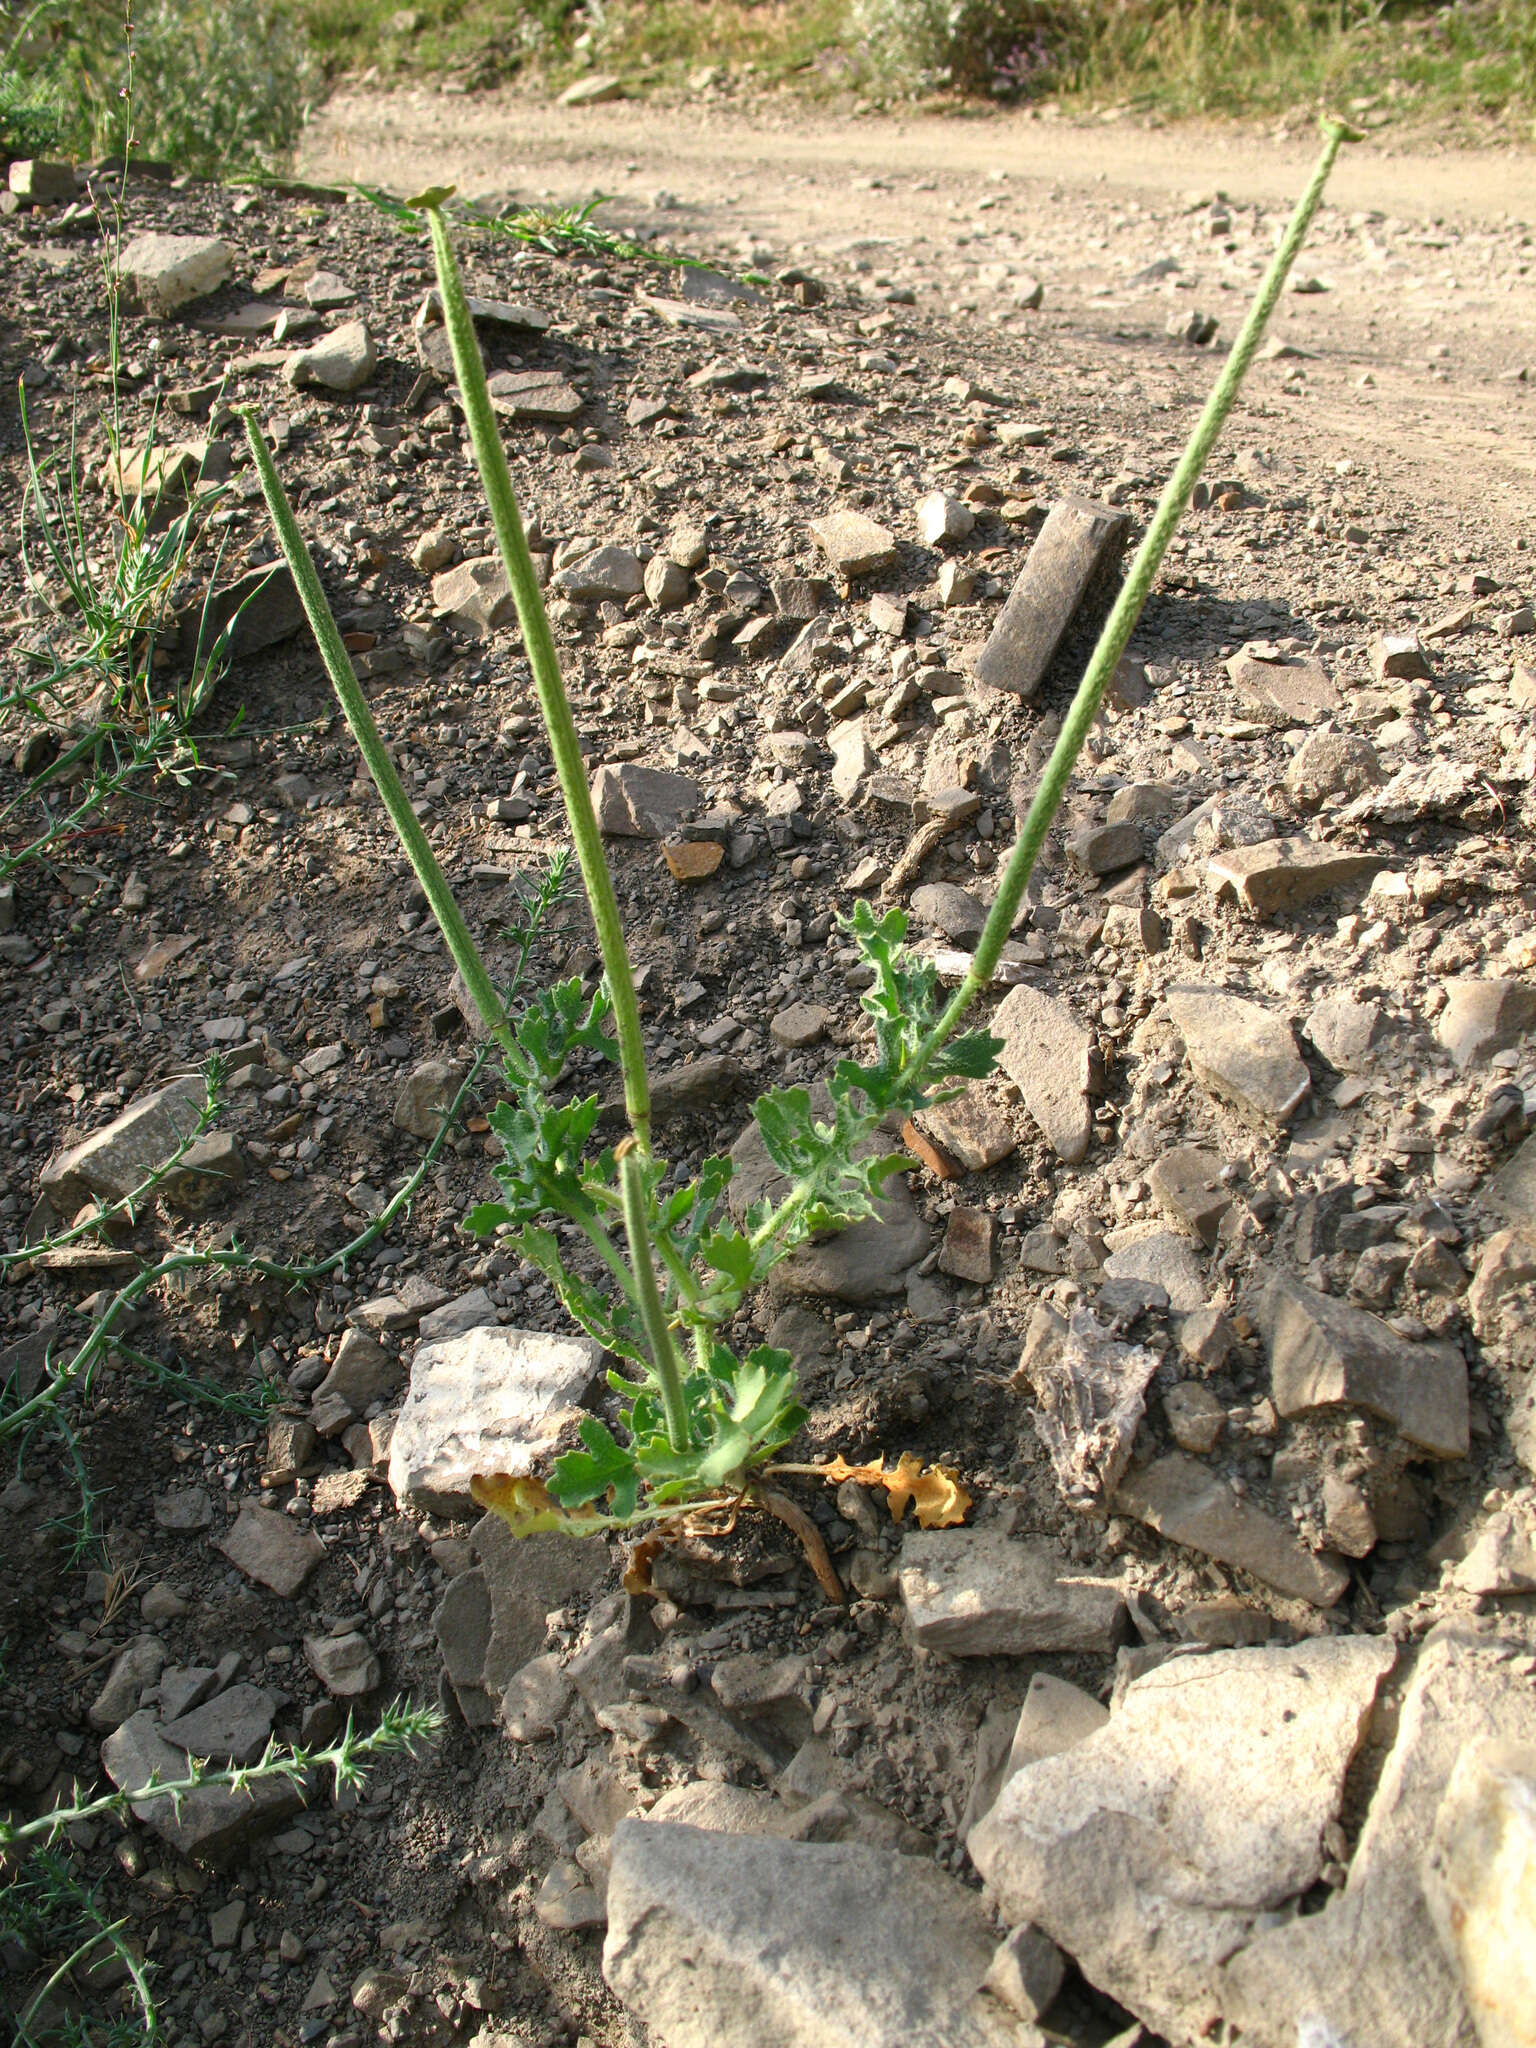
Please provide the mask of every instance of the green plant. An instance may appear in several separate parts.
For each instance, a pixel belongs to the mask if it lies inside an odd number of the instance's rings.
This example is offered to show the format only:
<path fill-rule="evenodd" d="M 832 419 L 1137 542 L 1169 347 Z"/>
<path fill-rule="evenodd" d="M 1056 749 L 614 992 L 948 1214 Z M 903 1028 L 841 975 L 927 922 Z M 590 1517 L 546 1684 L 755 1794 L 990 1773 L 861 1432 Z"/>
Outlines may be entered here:
<path fill-rule="evenodd" d="M 316 82 L 315 68 L 301 24 L 284 0 L 45 0 L 33 36 L 47 49 L 42 70 L 59 113 L 64 141 L 80 152 L 163 156 L 185 169 L 201 173 L 268 166 L 286 160 L 298 140 Z M 138 85 L 130 100 L 125 93 L 131 72 Z"/>
<path fill-rule="evenodd" d="M 574 979 L 537 996 L 514 1019 L 495 992 L 374 725 L 272 459 L 250 411 L 244 424 L 267 505 L 337 697 L 504 1067 L 508 1098 L 491 1115 L 503 1156 L 494 1170 L 502 1198 L 474 1209 L 466 1223 L 477 1234 L 501 1233 L 551 1281 L 569 1314 L 621 1363 L 609 1376 L 624 1441 L 597 1416 L 580 1424 L 581 1449 L 558 1458 L 546 1480 L 483 1476 L 476 1494 L 522 1531 L 559 1526 L 576 1533 L 629 1528 L 755 1497 L 781 1513 L 759 1484 L 803 1419 L 792 1358 L 764 1345 L 740 1357 L 725 1335 L 748 1293 L 809 1237 L 873 1214 L 889 1176 L 911 1162 L 877 1147 L 883 1124 L 916 1112 L 949 1085 L 989 1073 L 999 1042 L 958 1027 L 991 977 L 1081 749 L 1179 519 L 1241 385 L 1347 130 L 1335 123 L 1246 322 L 1154 516 L 1093 654 L 1004 871 L 967 975 L 941 1011 L 933 967 L 904 953 L 905 913 L 861 904 L 842 922 L 873 977 L 862 1002 L 874 1039 L 867 1060 L 840 1059 L 827 1080 L 831 1115 L 819 1118 L 805 1088 L 771 1089 L 753 1108 L 759 1134 L 786 1192 L 758 1202 L 737 1225 L 723 1206 L 732 1163 L 713 1157 L 681 1185 L 652 1147 L 643 1037 L 623 932 L 560 667 L 520 518 L 439 189 L 422 195 L 468 431 L 513 597 L 606 972 L 590 997 Z M 616 1147 L 597 1146 L 598 1095 L 563 1093 L 572 1067 L 615 1056 L 622 1071 L 630 1132 Z M 585 1272 L 548 1224 L 572 1225 L 587 1248 Z"/>
<path fill-rule="evenodd" d="M 851 24 L 877 74 L 905 84 L 926 87 L 949 86 L 972 93 L 993 91 L 1015 53 L 1042 37 L 1042 48 L 1062 42 L 1075 28 L 1074 10 L 1046 0 L 854 0 Z"/>
<path fill-rule="evenodd" d="M 286 1783 L 307 1799 L 318 1775 L 330 1771 L 336 1791 L 360 1789 L 377 1759 L 393 1753 L 411 1754 L 442 1732 L 440 1710 L 396 1699 L 384 1708 L 374 1729 L 359 1734 L 351 1715 L 336 1743 L 315 1749 L 269 1741 L 263 1756 L 251 1765 L 213 1770 L 191 1757 L 183 1777 L 165 1781 L 153 1774 L 140 1785 L 88 1799 L 73 1798 L 22 1824 L 0 1818 L 0 1864 L 12 1863 L 13 1875 L 0 1892 L 0 1938 L 26 1954 L 66 1952 L 16 2015 L 10 2048 L 42 2048 L 43 2042 L 70 2044 L 70 2048 L 144 2048 L 162 2038 L 148 1967 L 125 1933 L 126 1919 L 108 1919 L 94 1887 L 83 1883 L 58 1845 L 71 1827 L 106 1818 L 120 1819 L 152 1799 L 168 1800 L 177 1812 L 186 1796 L 218 1788 L 238 1797 L 264 1783 Z M 116 1957 L 128 1977 L 133 2012 L 95 2027 L 74 2016 L 59 2017 L 48 2010 L 49 2000 L 79 1968 L 100 1961 L 106 1953 Z"/>

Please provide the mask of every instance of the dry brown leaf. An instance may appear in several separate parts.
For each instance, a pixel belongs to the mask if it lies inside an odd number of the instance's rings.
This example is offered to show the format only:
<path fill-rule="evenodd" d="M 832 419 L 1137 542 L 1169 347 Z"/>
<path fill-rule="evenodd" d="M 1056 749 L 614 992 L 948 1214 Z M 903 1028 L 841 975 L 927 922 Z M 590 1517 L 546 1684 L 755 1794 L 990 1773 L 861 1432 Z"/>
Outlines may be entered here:
<path fill-rule="evenodd" d="M 903 1452 L 892 1471 L 886 1471 L 883 1458 L 857 1467 L 838 1457 L 821 1470 L 829 1483 L 837 1484 L 850 1479 L 864 1486 L 880 1486 L 886 1489 L 892 1520 L 900 1522 L 909 1502 L 914 1506 L 917 1523 L 924 1528 L 942 1528 L 960 1524 L 972 1505 L 972 1497 L 960 1483 L 957 1468 L 938 1464 L 926 1467 L 917 1453 Z"/>
<path fill-rule="evenodd" d="M 579 1536 L 599 1532 L 606 1526 L 603 1518 L 595 1512 L 563 1509 L 550 1495 L 542 1479 L 498 1474 L 472 1476 L 470 1494 L 478 1505 L 498 1515 L 518 1537 L 553 1531 Z"/>
<path fill-rule="evenodd" d="M 629 1555 L 622 1581 L 624 1591 L 631 1596 L 655 1596 L 658 1590 L 652 1582 L 652 1565 L 664 1546 L 662 1538 L 651 1534 L 636 1543 Z"/>

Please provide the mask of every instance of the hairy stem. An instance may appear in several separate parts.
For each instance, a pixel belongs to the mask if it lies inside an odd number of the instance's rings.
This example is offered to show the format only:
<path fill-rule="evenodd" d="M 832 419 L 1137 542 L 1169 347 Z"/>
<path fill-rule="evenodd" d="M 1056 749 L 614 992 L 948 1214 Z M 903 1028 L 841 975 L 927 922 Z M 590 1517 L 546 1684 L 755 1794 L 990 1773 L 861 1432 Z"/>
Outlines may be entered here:
<path fill-rule="evenodd" d="M 490 1035 L 510 1056 L 514 1044 L 503 1005 L 397 773 L 352 666 L 308 550 L 252 410 L 243 414 L 246 434 L 274 530 L 297 589 L 334 692 L 397 835 L 411 863 L 471 998 Z"/>
<path fill-rule="evenodd" d="M 693 1447 L 684 1393 L 683 1375 L 657 1285 L 645 1211 L 644 1170 L 638 1149 L 627 1152 L 620 1162 L 625 1222 L 635 1286 L 635 1297 L 662 1396 L 669 1440 L 674 1451 L 681 1453 Z"/>
<path fill-rule="evenodd" d="M 520 515 L 454 250 L 439 204 L 426 200 L 421 203 L 430 229 L 447 330 L 470 437 L 516 608 L 612 998 L 629 1123 L 643 1151 L 650 1149 L 650 1101 L 642 1030 L 622 922 L 596 819 L 571 706 Z"/>
<path fill-rule="evenodd" d="M 1341 121 L 1323 123 L 1324 145 L 1311 179 L 1294 212 L 1244 324 L 1162 497 L 1083 675 L 1013 849 L 967 973 L 915 1059 L 919 1076 L 993 976 L 1040 852 L 1066 792 L 1079 755 L 1100 710 L 1103 695 L 1129 641 L 1170 542 L 1244 381 L 1291 267 L 1317 209 L 1340 146 L 1352 133 Z"/>

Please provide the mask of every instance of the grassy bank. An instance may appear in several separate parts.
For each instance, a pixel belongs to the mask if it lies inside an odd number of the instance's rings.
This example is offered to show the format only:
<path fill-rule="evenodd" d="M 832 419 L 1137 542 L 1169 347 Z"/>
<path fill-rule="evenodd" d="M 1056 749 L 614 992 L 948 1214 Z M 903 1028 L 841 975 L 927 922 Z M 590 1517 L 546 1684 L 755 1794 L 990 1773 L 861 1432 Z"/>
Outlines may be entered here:
<path fill-rule="evenodd" d="M 413 0 L 135 0 L 134 36 L 124 39 L 123 0 L 48 0 L 24 13 L 18 0 L 0 0 L 0 24 L 9 24 L 10 58 L 0 64 L 0 140 L 17 153 L 50 145 L 82 153 L 123 147 L 123 78 L 130 46 L 137 66 L 136 148 L 200 169 L 279 161 L 295 140 L 307 104 L 336 77 L 368 75 L 386 83 L 426 76 L 473 91 L 515 81 L 554 91 L 592 67 L 619 71 L 631 91 L 700 91 L 699 73 L 709 66 L 716 91 L 786 90 L 868 106 L 919 98 L 978 104 L 1049 102 L 1074 110 L 1115 105 L 1149 116 L 1270 116 L 1330 107 L 1376 128 L 1411 120 L 1484 133 L 1492 126 L 1529 140 L 1536 108 L 1536 0 L 1459 0 L 1451 6 L 1412 0 Z"/>

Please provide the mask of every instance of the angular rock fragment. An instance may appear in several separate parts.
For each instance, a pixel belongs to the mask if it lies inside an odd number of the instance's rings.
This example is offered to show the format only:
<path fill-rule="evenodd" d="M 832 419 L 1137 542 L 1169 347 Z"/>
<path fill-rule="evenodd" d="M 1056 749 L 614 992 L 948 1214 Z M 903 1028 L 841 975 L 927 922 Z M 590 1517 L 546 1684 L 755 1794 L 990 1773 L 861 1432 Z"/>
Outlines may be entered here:
<path fill-rule="evenodd" d="M 1261 1123 L 1286 1123 L 1311 1092 L 1311 1078 L 1299 1055 L 1290 1026 L 1262 1006 L 1212 986 L 1186 985 L 1168 989 L 1168 1014 L 1184 1042 L 1191 1070 L 1204 1086 L 1248 1119 Z"/>
<path fill-rule="evenodd" d="M 244 1682 L 232 1685 L 173 1720 L 166 1721 L 159 1730 L 164 1739 L 187 1754 L 223 1764 L 242 1765 L 257 1761 L 267 1745 L 280 1699 L 271 1689 Z"/>
<path fill-rule="evenodd" d="M 897 560 L 895 537 L 890 531 L 861 513 L 839 508 L 810 523 L 810 532 L 839 577 L 846 579 L 892 566 Z"/>
<path fill-rule="evenodd" d="M 1004 1042 L 998 1063 L 1019 1088 L 1028 1112 L 1063 1161 L 1074 1164 L 1085 1158 L 1092 1130 L 1091 1092 L 1097 1080 L 1095 1036 L 1068 1003 L 1037 989 L 1021 986 L 1010 991 L 994 1014 L 989 1029 Z"/>
<path fill-rule="evenodd" d="M 1018 1771 L 968 1842 L 972 1856 L 1009 1921 L 1033 1923 L 1076 1959 L 1087 1978 L 1173 2042 L 1203 2039 L 1221 2014 L 1218 1967 L 1262 1915 L 1281 1910 L 1315 1884 L 1327 1857 L 1323 1833 L 1339 1812 L 1346 1770 L 1364 1735 L 1378 1686 L 1396 1658 L 1393 1644 L 1380 1638 L 1323 1637 L 1282 1649 L 1247 1649 L 1172 1659 L 1128 1685 L 1107 1725 L 1063 1753 Z M 1301 2005 L 1284 2009 L 1292 2048 Z"/>
<path fill-rule="evenodd" d="M 247 1576 L 285 1598 L 293 1598 L 327 1553 L 314 1531 L 283 1515 L 247 1502 L 241 1508 L 236 1522 L 216 1547 Z"/>
<path fill-rule="evenodd" d="M 211 237 L 153 233 L 137 237 L 122 251 L 117 270 L 137 304 L 150 316 L 167 317 L 194 299 L 213 292 L 231 276 L 232 252 L 226 243 Z"/>
<path fill-rule="evenodd" d="M 499 415 L 517 422 L 570 423 L 582 410 L 585 402 L 581 393 L 557 372 L 545 370 L 528 372 L 498 371 L 486 380 L 493 408 Z"/>
<path fill-rule="evenodd" d="M 1112 1233 L 1114 1248 L 1102 1267 L 1107 1280 L 1138 1282 L 1166 1297 L 1167 1306 L 1176 1314 L 1191 1313 L 1204 1305 L 1208 1289 L 1201 1266 L 1186 1237 L 1163 1229 L 1130 1227 L 1123 1233 Z"/>
<path fill-rule="evenodd" d="M 642 1820 L 625 1820 L 614 1831 L 603 1970 L 610 1987 L 667 2048 L 720 2048 L 723 2042 L 775 2043 L 775 2048 L 903 2048 L 1044 2048 L 1041 2034 L 978 1994 L 996 1946 L 983 1902 L 937 1870 L 898 1854 L 850 1844 L 806 1844 Z"/>
<path fill-rule="evenodd" d="M 1213 857 L 1207 865 L 1207 880 L 1219 896 L 1230 893 L 1242 907 L 1263 918 L 1288 912 L 1346 885 L 1371 875 L 1384 864 L 1380 856 L 1338 848 L 1305 837 L 1269 840 L 1254 846 L 1232 848 Z"/>
<path fill-rule="evenodd" d="M 579 1539 L 550 1532 L 518 1538 L 499 1517 L 488 1513 L 475 1524 L 472 1540 L 490 1603 L 490 1627 L 480 1682 L 493 1700 L 502 1698 L 513 1677 L 543 1649 L 548 1614 L 574 1600 L 592 1597 L 609 1566 L 606 1545 L 596 1538 Z"/>
<path fill-rule="evenodd" d="M 44 1169 L 40 1181 L 41 1191 L 61 1215 L 71 1215 L 93 1195 L 110 1203 L 132 1192 L 171 1157 L 195 1127 L 207 1093 L 202 1076 L 188 1075 L 176 1079 L 133 1101 L 111 1124 L 55 1157 Z"/>
<path fill-rule="evenodd" d="M 1483 1739 L 1462 1750 L 1439 1808 L 1423 1872 L 1426 1899 L 1444 1951 L 1460 1976 L 1463 1994 L 1483 2048 L 1531 2048 L 1536 2039 L 1536 1743 Z"/>
<path fill-rule="evenodd" d="M 1296 752 L 1286 772 L 1286 786 L 1296 804 L 1312 811 L 1334 798 L 1353 798 L 1387 779 L 1374 746 L 1363 736 L 1334 731 L 1313 733 Z"/>
<path fill-rule="evenodd" d="M 1457 1965 L 1440 1945 L 1426 1889 L 1426 1856 L 1432 1849 L 1438 1815 L 1460 1757 L 1485 1740 L 1536 1742 L 1536 1690 L 1510 1666 L 1508 1647 L 1442 1623 L 1426 1639 L 1398 1715 L 1395 1739 L 1370 1804 L 1345 1885 L 1320 1913 L 1296 1918 L 1260 1933 L 1233 1954 L 1220 1975 L 1221 2010 L 1251 2048 L 1296 2048 L 1296 2014 L 1311 2015 L 1321 2040 L 1369 2043 L 1371 2048 L 1468 2048 L 1478 2038 Z"/>
<path fill-rule="evenodd" d="M 344 394 L 357 390 L 371 378 L 377 365 L 377 351 L 367 323 L 360 320 L 345 323 L 309 346 L 290 355 L 283 369 L 284 378 L 294 388 L 320 387 Z"/>
<path fill-rule="evenodd" d="M 597 603 L 605 601 L 623 602 L 642 593 L 645 587 L 645 568 L 631 549 L 608 544 L 558 570 L 551 578 L 551 589 L 578 602 Z"/>
<path fill-rule="evenodd" d="M 1138 1518 L 1172 1541 L 1244 1570 L 1285 1595 L 1322 1607 L 1333 1606 L 1342 1596 L 1350 1582 L 1349 1570 L 1335 1559 L 1310 1552 L 1283 1523 L 1233 1493 L 1226 1481 L 1183 1453 L 1173 1453 L 1127 1473 L 1114 1496 L 1114 1507 Z"/>
<path fill-rule="evenodd" d="M 309 1636 L 304 1637 L 305 1660 L 333 1698 L 356 1698 L 375 1690 L 382 1681 L 381 1663 L 366 1638 L 357 1630 L 346 1630 L 341 1633 L 323 1637 Z"/>
<path fill-rule="evenodd" d="M 629 762 L 599 767 L 592 783 L 592 794 L 600 828 L 607 835 L 664 840 L 676 837 L 684 818 L 698 807 L 702 795 L 698 784 L 687 776 Z"/>
<path fill-rule="evenodd" d="M 391 1439 L 389 1481 L 397 1498 L 449 1516 L 471 1508 L 470 1481 L 476 1474 L 526 1476 L 541 1462 L 561 1430 L 576 1412 L 601 1363 L 602 1350 L 593 1340 L 496 1326 L 482 1327 L 437 1343 L 419 1342 L 412 1363 L 409 1389 Z"/>
<path fill-rule="evenodd" d="M 1092 501 L 1063 497 L 1052 508 L 1033 543 L 1025 564 L 976 662 L 974 672 L 977 681 L 1028 700 L 1035 695 L 1075 614 L 1096 582 L 1115 567 L 1130 527 L 1127 515 Z"/>
<path fill-rule="evenodd" d="M 1495 1212 L 1514 1225 L 1536 1225 L 1536 1132 L 1528 1137 L 1487 1183 L 1486 1196 Z"/>
<path fill-rule="evenodd" d="M 179 1800 L 151 1795 L 133 1801 L 133 1813 L 178 1852 L 193 1861 L 219 1867 L 233 1860 L 251 1839 L 266 1832 L 303 1806 L 301 1790 L 285 1780 L 264 1780 L 239 1793 L 205 1786 L 180 1795 Z M 188 1774 L 188 1756 L 162 1738 L 151 1712 L 136 1713 L 102 1744 L 102 1765 L 115 1785 L 131 1792 L 145 1786 L 153 1775 L 160 1783 L 179 1782 Z"/>
<path fill-rule="evenodd" d="M 1447 1002 L 1436 1021 L 1435 1038 L 1450 1052 L 1459 1070 L 1515 1044 L 1536 1022 L 1536 985 L 1506 977 L 1460 977 L 1445 983 Z"/>
<path fill-rule="evenodd" d="M 1233 1203 L 1230 1190 L 1221 1177 L 1223 1163 L 1218 1154 L 1196 1145 L 1185 1145 L 1161 1154 L 1153 1163 L 1147 1177 L 1154 1199 L 1165 1211 L 1209 1246 L 1215 1245 L 1220 1222 Z"/>
<path fill-rule="evenodd" d="M 1370 1064 L 1371 1055 L 1386 1035 L 1387 1021 L 1380 1004 L 1340 991 L 1322 998 L 1305 1020 L 1305 1035 L 1329 1066 L 1344 1074 L 1357 1074 Z"/>
<path fill-rule="evenodd" d="M 1007 1157 L 1017 1148 L 1017 1137 L 1007 1117 L 974 1087 L 953 1099 L 924 1110 L 917 1121 L 920 1127 L 964 1172 L 982 1172 Z"/>
<path fill-rule="evenodd" d="M 1268 643 L 1248 643 L 1226 662 L 1229 677 L 1245 709 L 1280 724 L 1313 723 L 1340 710 L 1340 697 L 1322 662 L 1314 655 L 1285 654 Z"/>
<path fill-rule="evenodd" d="M 486 556 L 463 561 L 434 577 L 432 591 L 434 605 L 440 616 L 450 617 L 481 638 L 489 638 L 495 632 L 514 623 L 516 611 L 507 575 L 499 556 Z"/>
<path fill-rule="evenodd" d="M 1069 1651 L 1108 1653 L 1119 1638 L 1124 1611 L 1123 1590 L 1118 1581 L 1069 1573 L 1051 1544 L 1018 1540 L 992 1527 L 909 1532 L 902 1545 L 898 1575 L 908 1628 L 919 1646 L 957 1656 L 1017 1655 Z"/>
<path fill-rule="evenodd" d="M 1278 1275 L 1268 1284 L 1260 1316 L 1270 1350 L 1272 1399 L 1279 1414 L 1287 1419 L 1331 1407 L 1350 1406 L 1379 1417 L 1424 1451 L 1445 1460 L 1466 1457 L 1469 1446 L 1469 1401 L 1466 1361 L 1453 1343 L 1409 1343 L 1373 1314 L 1308 1287 L 1288 1275 Z"/>

